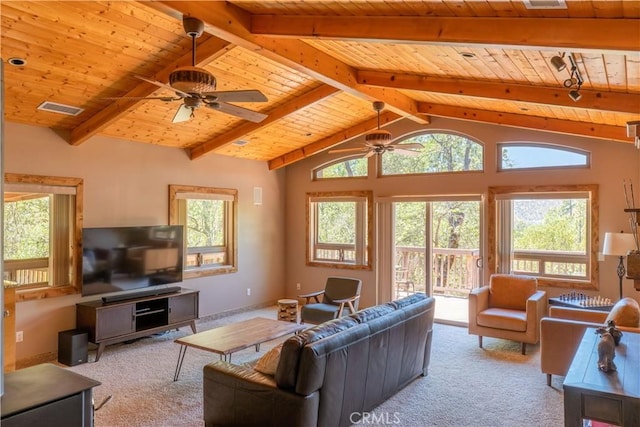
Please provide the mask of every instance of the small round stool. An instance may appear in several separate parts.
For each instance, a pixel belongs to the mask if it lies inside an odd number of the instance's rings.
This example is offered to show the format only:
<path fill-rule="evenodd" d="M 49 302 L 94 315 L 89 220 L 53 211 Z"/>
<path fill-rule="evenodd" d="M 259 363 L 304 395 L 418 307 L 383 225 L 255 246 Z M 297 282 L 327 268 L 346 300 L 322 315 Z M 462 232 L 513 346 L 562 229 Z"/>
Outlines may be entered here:
<path fill-rule="evenodd" d="M 281 299 L 277 301 L 278 303 L 278 320 L 287 321 L 297 323 L 298 311 L 298 301 L 295 299 Z"/>

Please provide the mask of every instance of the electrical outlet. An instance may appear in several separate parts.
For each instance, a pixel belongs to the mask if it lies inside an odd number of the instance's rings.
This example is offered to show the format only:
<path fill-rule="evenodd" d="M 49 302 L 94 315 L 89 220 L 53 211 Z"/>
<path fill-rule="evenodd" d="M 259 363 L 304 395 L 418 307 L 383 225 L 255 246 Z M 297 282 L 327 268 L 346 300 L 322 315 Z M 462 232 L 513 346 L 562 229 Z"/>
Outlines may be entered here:
<path fill-rule="evenodd" d="M 247 288 L 247 296 L 250 296 L 251 294 L 251 288 Z"/>
<path fill-rule="evenodd" d="M 301 290 L 301 284 L 299 283 L 296 284 L 296 289 L 299 290 Z"/>
<path fill-rule="evenodd" d="M 16 342 L 23 342 L 23 331 L 17 331 L 16 334 Z"/>

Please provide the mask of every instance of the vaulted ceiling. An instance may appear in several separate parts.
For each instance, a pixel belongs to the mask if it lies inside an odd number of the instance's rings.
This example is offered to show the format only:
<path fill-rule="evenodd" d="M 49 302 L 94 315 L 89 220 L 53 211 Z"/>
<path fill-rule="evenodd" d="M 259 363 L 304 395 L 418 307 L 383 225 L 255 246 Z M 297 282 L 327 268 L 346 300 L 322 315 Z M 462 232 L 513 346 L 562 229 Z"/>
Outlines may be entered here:
<path fill-rule="evenodd" d="M 633 141 L 626 133 L 627 122 L 640 120 L 640 1 L 513 0 L 337 1 L 304 1 L 107 1 L 4 1 L 0 3 L 2 57 L 4 64 L 5 120 L 53 128 L 72 145 L 89 144 L 97 134 L 185 149 L 193 160 L 212 153 L 265 161 L 274 170 L 364 134 L 378 126 L 372 101 L 382 101 L 387 105 L 381 116 L 382 125 L 403 119 L 428 125 L 432 117 L 438 116 L 599 138 L 604 143 Z M 172 91 L 135 76 L 167 84 L 170 73 L 180 66 L 192 65 L 192 39 L 183 32 L 182 16 L 193 16 L 205 22 L 205 33 L 197 39 L 195 64 L 214 75 L 220 91 L 256 89 L 265 94 L 269 101 L 236 104 L 267 115 L 259 124 L 208 108 L 198 107 L 190 121 L 171 123 L 182 100 L 137 99 L 141 97 L 176 97 Z M 572 58 L 583 82 L 578 101 L 571 100 L 563 83 L 570 78 Z M 45 101 L 83 108 L 79 115 L 63 115 L 37 109 Z M 569 66 L 560 72 L 550 63 L 552 57 L 561 56 Z M 12 57 L 27 61 L 17 66 L 8 64 Z M 558 8 L 536 8 L 559 3 Z"/>

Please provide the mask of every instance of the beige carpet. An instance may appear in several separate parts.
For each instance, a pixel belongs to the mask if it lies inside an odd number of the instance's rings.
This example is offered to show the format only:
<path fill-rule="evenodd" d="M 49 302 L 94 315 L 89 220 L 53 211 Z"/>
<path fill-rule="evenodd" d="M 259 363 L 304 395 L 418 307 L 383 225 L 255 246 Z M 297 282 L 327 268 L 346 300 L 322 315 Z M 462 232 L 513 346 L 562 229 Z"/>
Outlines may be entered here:
<path fill-rule="evenodd" d="M 519 344 L 485 337 L 485 350 L 477 348 L 477 337 L 468 335 L 466 329 L 436 324 L 429 375 L 413 382 L 370 414 L 367 425 L 392 425 L 412 427 L 433 426 L 506 426 L 510 427 L 539 426 L 550 427 L 563 425 L 563 407 L 562 378 L 554 378 L 553 388 L 546 385 L 546 377 L 539 370 L 539 346 L 530 346 L 527 356 L 521 356 Z M 179 381 L 174 382 L 173 377 L 179 349 L 174 340 L 189 333 L 188 328 L 138 340 L 132 343 L 108 346 L 98 363 L 87 363 L 69 369 L 103 382 L 93 390 L 96 404 L 111 395 L 112 399 L 95 415 L 95 426 L 100 427 L 202 426 L 202 366 L 219 356 L 195 349 L 188 348 Z M 256 316 L 276 318 L 276 307 L 240 314 L 199 324 L 201 330 Z M 262 344 L 260 353 L 250 349 L 234 354 L 233 361 L 237 363 L 248 362 L 256 359 L 276 343 Z"/>

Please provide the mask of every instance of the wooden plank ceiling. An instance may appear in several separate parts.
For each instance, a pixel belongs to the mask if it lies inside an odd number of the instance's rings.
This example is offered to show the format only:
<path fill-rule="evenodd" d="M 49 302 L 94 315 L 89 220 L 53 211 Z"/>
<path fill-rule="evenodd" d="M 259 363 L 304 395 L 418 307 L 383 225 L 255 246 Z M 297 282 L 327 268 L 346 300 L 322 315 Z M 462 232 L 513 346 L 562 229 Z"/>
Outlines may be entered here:
<path fill-rule="evenodd" d="M 563 8 L 527 8 L 537 0 L 311 1 L 258 1 L 196 2 L 9 1 L 0 3 L 2 56 L 5 75 L 5 120 L 48 127 L 65 136 L 71 145 L 90 143 L 96 134 L 185 149 L 193 160 L 212 153 L 265 161 L 274 170 L 375 129 L 377 122 L 371 101 L 385 101 L 382 125 L 401 119 L 417 121 L 428 127 L 432 115 L 601 138 L 604 143 L 634 141 L 626 135 L 626 122 L 640 120 L 640 1 L 566 1 Z M 197 39 L 196 64 L 217 77 L 217 90 L 257 89 L 265 94 L 269 101 L 241 103 L 243 107 L 269 115 L 262 123 L 254 123 L 201 106 L 187 122 L 171 123 L 180 101 L 125 99 L 111 100 L 106 97 L 174 96 L 172 91 L 135 78 L 140 75 L 166 84 L 174 68 L 192 64 L 192 45 L 182 26 L 182 15 L 196 17 L 205 22 L 205 33 Z M 571 54 L 584 81 L 579 102 L 571 100 L 563 83 L 569 76 L 568 70 L 559 72 L 549 63 L 552 56 Z M 78 116 L 62 115 L 36 109 L 44 100 L 85 109 Z M 8 65 L 9 58 L 24 58 L 25 66 Z"/>

